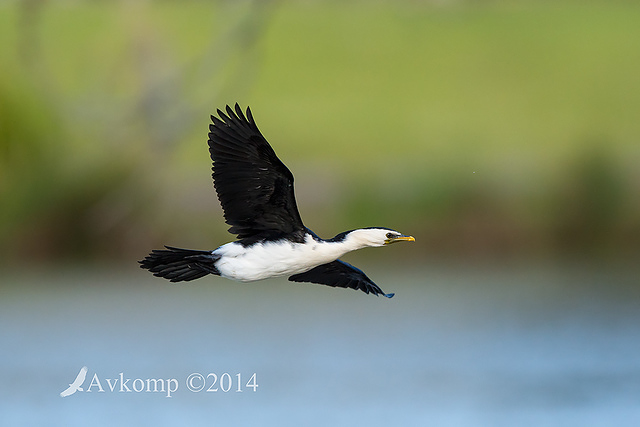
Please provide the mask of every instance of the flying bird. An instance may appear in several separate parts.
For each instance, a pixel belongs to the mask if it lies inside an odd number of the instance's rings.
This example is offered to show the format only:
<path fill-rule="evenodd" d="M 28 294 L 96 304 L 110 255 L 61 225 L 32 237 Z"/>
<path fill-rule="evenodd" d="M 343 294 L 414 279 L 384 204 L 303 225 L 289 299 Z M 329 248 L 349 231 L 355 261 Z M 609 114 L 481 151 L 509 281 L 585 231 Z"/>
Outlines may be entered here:
<path fill-rule="evenodd" d="M 248 107 L 245 114 L 237 103 L 234 110 L 227 105 L 225 113 L 218 109 L 218 116 L 211 115 L 208 144 L 213 166 L 213 181 L 230 233 L 237 235 L 237 240 L 223 245 L 212 251 L 184 249 L 168 246 L 160 250 L 154 250 L 140 262 L 140 267 L 172 282 L 189 281 L 211 274 L 234 280 L 246 282 L 287 275 L 292 282 L 308 282 L 336 287 L 349 288 L 390 298 L 395 294 L 383 292 L 362 270 L 338 259 L 348 252 L 366 247 L 379 247 L 402 241 L 415 241 L 412 237 L 387 228 L 375 227 L 357 229 L 343 232 L 328 240 L 320 238 L 303 224 L 295 199 L 292 173 L 282 162 L 259 130 Z"/>
<path fill-rule="evenodd" d="M 60 397 L 66 397 L 73 394 L 77 391 L 83 391 L 83 388 L 81 386 L 85 380 L 88 368 L 85 366 L 80 369 L 80 370 L 75 379 L 69 386 L 69 387 L 60 393 Z"/>

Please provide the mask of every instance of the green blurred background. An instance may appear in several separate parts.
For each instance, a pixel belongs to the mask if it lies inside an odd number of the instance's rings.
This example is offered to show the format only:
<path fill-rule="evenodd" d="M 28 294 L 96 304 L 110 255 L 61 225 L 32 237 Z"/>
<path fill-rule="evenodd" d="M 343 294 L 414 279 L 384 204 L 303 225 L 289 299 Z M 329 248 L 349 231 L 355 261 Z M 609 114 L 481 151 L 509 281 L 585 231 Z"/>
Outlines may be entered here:
<path fill-rule="evenodd" d="M 369 257 L 476 259 L 583 257 L 603 259 L 633 259 L 640 251 L 640 3 L 621 1 L 443 1 L 167 2 L 135 1 L 56 2 L 28 0 L 2 2 L 0 9 L 0 255 L 3 264 L 48 263 L 103 260 L 132 262 L 159 244 L 211 248 L 230 240 L 212 186 L 206 141 L 210 114 L 227 104 L 250 105 L 263 133 L 295 175 L 298 203 L 306 225 L 324 237 L 362 226 L 383 225 L 416 236 L 417 243 Z"/>

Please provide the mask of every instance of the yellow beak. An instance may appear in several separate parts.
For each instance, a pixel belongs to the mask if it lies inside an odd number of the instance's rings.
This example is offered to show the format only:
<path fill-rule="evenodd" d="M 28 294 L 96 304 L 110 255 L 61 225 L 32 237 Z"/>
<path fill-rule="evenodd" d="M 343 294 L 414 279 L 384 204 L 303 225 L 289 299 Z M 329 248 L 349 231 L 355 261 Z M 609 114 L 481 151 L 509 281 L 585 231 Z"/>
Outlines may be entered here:
<path fill-rule="evenodd" d="M 406 235 L 402 235 L 400 236 L 388 239 L 385 242 L 385 244 L 389 244 L 401 241 L 415 241 L 415 237 Z"/>

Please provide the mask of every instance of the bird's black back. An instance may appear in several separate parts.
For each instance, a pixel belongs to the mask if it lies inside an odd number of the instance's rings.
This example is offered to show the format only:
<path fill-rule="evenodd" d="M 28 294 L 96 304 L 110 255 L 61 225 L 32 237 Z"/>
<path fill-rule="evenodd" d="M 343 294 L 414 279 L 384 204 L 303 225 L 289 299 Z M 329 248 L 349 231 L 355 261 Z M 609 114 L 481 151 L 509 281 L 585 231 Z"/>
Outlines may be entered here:
<path fill-rule="evenodd" d="M 299 214 L 295 199 L 293 184 L 293 176 L 287 167 L 279 160 L 274 151 L 257 127 L 248 107 L 245 116 L 237 103 L 234 111 L 227 105 L 226 114 L 217 109 L 218 117 L 211 116 L 208 146 L 213 164 L 213 174 L 214 186 L 223 209 L 226 222 L 230 225 L 229 232 L 237 235 L 239 239 L 253 240 L 265 238 L 288 237 L 296 240 L 303 239 L 305 229 Z"/>

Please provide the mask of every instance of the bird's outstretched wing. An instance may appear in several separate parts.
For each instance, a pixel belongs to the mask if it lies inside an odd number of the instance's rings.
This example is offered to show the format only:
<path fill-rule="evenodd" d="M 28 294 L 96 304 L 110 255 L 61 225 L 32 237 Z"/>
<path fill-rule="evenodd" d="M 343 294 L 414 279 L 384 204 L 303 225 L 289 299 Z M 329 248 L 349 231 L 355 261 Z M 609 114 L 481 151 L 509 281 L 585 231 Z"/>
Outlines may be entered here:
<path fill-rule="evenodd" d="M 295 200 L 293 185 L 293 175 L 279 159 L 256 125 L 249 108 L 246 109 L 246 117 L 237 103 L 234 111 L 227 105 L 226 114 L 217 109 L 218 117 L 211 115 L 212 123 L 209 128 L 209 149 L 213 165 L 213 173 L 214 185 L 224 212 L 226 221 L 230 226 L 229 233 L 237 234 L 240 239 L 270 234 L 303 235 L 304 228 Z"/>
<path fill-rule="evenodd" d="M 80 390 L 83 390 L 79 387 L 84 383 L 88 369 L 87 366 L 83 366 L 79 372 L 76 378 L 72 384 L 70 384 L 70 386 L 74 386 Z"/>
<path fill-rule="evenodd" d="M 73 394 L 77 391 L 77 388 L 75 387 L 71 386 L 69 387 L 60 393 L 61 398 L 62 397 L 66 397 Z"/>
<path fill-rule="evenodd" d="M 296 282 L 308 282 L 336 287 L 350 288 L 357 290 L 361 290 L 367 294 L 371 293 L 377 296 L 382 295 L 388 298 L 394 297 L 394 293 L 386 294 L 361 270 L 339 259 L 329 263 L 320 265 L 306 272 L 290 276 L 288 280 Z"/>

